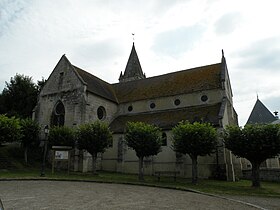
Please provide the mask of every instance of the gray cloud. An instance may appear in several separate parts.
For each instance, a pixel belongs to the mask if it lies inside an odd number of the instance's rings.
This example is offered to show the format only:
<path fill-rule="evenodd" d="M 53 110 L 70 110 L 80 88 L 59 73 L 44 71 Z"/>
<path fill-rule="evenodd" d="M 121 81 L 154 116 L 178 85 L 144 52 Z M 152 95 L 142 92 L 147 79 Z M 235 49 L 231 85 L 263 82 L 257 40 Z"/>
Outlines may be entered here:
<path fill-rule="evenodd" d="M 222 16 L 218 19 L 214 25 L 215 31 L 218 35 L 225 35 L 231 33 L 237 28 L 240 21 L 241 21 L 241 17 L 240 13 L 236 12 L 232 13 L 229 13 Z"/>
<path fill-rule="evenodd" d="M 27 3 L 25 0 L 17 0 L 13 1 L 1 0 L 0 5 L 0 36 L 15 23 L 18 19 L 24 15 L 25 11 L 26 8 L 28 4 Z"/>
<path fill-rule="evenodd" d="M 240 53 L 233 55 L 236 57 L 243 58 L 242 60 L 243 62 L 238 64 L 238 67 L 242 68 L 259 69 L 269 71 L 279 70 L 280 62 L 279 56 L 280 54 L 280 37 L 271 37 L 273 38 L 269 38 L 257 41 L 244 48 L 240 50 Z"/>
<path fill-rule="evenodd" d="M 94 42 L 96 43 L 86 42 L 81 44 L 76 48 L 75 53 L 77 56 L 81 56 L 86 61 L 92 60 L 99 63 L 102 62 L 108 62 L 108 58 L 113 60 L 114 58 L 119 56 L 123 54 L 123 50 L 124 50 L 120 44 L 118 44 L 118 42 L 114 40 L 104 40 L 106 41 Z"/>
<path fill-rule="evenodd" d="M 200 25 L 192 25 L 194 26 L 186 27 L 182 27 L 168 31 L 158 34 L 154 41 L 154 44 L 152 48 L 155 52 L 160 54 L 172 56 L 174 57 L 192 49 L 193 49 L 195 43 L 197 43 L 201 38 L 205 29 Z"/>

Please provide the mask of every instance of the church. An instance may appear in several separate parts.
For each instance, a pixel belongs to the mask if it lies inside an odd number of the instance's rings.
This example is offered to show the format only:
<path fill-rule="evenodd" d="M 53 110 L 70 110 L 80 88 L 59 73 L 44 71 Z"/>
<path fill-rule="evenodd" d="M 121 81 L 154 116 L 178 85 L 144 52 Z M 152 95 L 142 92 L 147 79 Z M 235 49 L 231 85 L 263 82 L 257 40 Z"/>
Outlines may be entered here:
<path fill-rule="evenodd" d="M 98 166 L 99 170 L 127 173 L 138 173 L 138 159 L 134 151 L 126 146 L 124 142 L 125 124 L 130 121 L 134 122 L 139 121 L 155 125 L 161 128 L 163 141 L 162 150 L 158 155 L 144 159 L 144 173 L 151 175 L 156 171 L 179 171 L 181 177 L 191 177 L 191 160 L 188 155 L 176 154 L 172 149 L 172 134 L 171 130 L 179 121 L 186 120 L 193 122 L 209 122 L 217 129 L 218 134 L 228 125 L 238 125 L 238 118 L 233 106 L 233 96 L 226 61 L 223 51 L 221 61 L 217 63 L 151 77 L 147 77 L 143 71 L 136 50 L 134 42 L 126 66 L 120 74 L 118 83 L 111 84 L 74 65 L 63 55 L 51 73 L 40 93 L 37 105 L 32 116 L 42 127 L 46 125 L 53 126 L 66 126 L 74 128 L 82 124 L 99 120 L 107 122 L 113 134 L 113 144 L 105 153 L 98 155 Z M 222 138 L 215 153 L 210 156 L 198 157 L 199 178 L 218 177 L 229 180 L 233 180 L 241 174 L 241 161 L 230 153 L 223 145 Z M 91 169 L 91 156 L 85 151 L 80 151 L 76 149 L 71 170 L 87 172 Z"/>

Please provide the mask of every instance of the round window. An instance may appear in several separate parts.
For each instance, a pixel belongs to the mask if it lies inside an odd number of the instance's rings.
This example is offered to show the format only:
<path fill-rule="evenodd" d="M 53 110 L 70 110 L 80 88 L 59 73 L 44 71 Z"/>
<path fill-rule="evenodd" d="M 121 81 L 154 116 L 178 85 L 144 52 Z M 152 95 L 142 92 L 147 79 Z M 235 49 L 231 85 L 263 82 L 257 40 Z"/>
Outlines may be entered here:
<path fill-rule="evenodd" d="M 128 110 L 130 113 L 133 109 L 134 108 L 130 105 L 128 108 Z"/>
<path fill-rule="evenodd" d="M 151 109 L 154 109 L 156 105 L 154 104 L 156 103 L 151 103 L 150 106 Z"/>
<path fill-rule="evenodd" d="M 106 115 L 106 112 L 104 107 L 103 106 L 99 106 L 101 107 L 98 107 L 97 112 L 97 116 L 99 120 L 101 120 L 105 119 Z"/>
<path fill-rule="evenodd" d="M 208 96 L 207 95 L 203 95 L 202 97 L 201 95 L 201 101 L 206 102 L 208 100 Z"/>
<path fill-rule="evenodd" d="M 176 106 L 180 105 L 181 102 L 180 99 L 176 99 L 174 102 L 174 103 Z"/>

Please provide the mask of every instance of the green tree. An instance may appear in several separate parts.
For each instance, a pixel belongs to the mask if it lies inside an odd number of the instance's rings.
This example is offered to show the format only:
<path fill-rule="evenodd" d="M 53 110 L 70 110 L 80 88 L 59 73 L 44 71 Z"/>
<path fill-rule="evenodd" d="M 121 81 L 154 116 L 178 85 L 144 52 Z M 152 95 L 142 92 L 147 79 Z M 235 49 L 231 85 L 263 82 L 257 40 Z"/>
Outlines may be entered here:
<path fill-rule="evenodd" d="M 24 149 L 24 153 L 25 161 L 26 165 L 28 162 L 28 150 L 31 146 L 35 146 L 39 141 L 38 140 L 39 136 L 39 132 L 40 128 L 38 124 L 31 119 L 29 118 L 25 118 L 27 119 L 23 119 L 20 121 L 21 131 L 22 136 L 21 137 L 21 143 Z"/>
<path fill-rule="evenodd" d="M 15 116 L 23 118 L 31 117 L 33 108 L 34 108 L 37 102 L 38 88 L 38 86 L 34 83 L 33 82 L 31 77 L 26 76 L 18 74 L 15 75 L 15 76 L 10 79 L 10 83 L 6 82 L 6 86 L 3 90 L 1 96 L 1 108 L 0 112 L 3 114 L 7 114 L 9 116 Z"/>
<path fill-rule="evenodd" d="M 209 155 L 215 151 L 217 144 L 217 133 L 216 129 L 212 127 L 209 123 L 200 123 L 196 122 L 192 124 L 186 121 L 182 121 L 176 126 L 172 129 L 173 137 L 173 150 L 180 153 L 184 154 L 188 154 L 192 160 L 192 183 L 196 184 L 198 180 L 198 176 L 197 159 L 198 156 L 204 156 Z"/>
<path fill-rule="evenodd" d="M 80 126 L 77 131 L 77 135 L 78 145 L 79 149 L 83 149 L 88 151 L 92 156 L 92 173 L 96 175 L 96 170 L 97 154 L 105 152 L 106 149 L 111 145 L 112 141 L 112 134 L 109 130 L 108 126 L 106 123 L 99 121 L 95 121 L 97 122 L 85 124 Z"/>
<path fill-rule="evenodd" d="M 251 162 L 252 166 L 252 187 L 260 187 L 260 179 L 259 175 L 260 171 L 259 169 L 262 162 L 269 158 L 272 158 L 280 154 L 280 136 L 279 125 L 268 124 L 266 125 L 247 125 L 243 128 L 235 126 L 230 126 L 226 128 L 224 136 L 225 141 L 225 145 L 227 149 L 231 150 L 234 155 L 245 158 Z"/>
<path fill-rule="evenodd" d="M 0 145 L 6 142 L 10 142 L 19 141 L 21 137 L 20 126 L 20 122 L 18 118 L 12 117 L 10 118 L 4 115 L 0 115 Z"/>
<path fill-rule="evenodd" d="M 69 146 L 74 147 L 75 141 L 75 133 L 73 129 L 65 126 L 59 126 L 61 127 L 56 126 L 51 128 L 48 137 L 49 145 L 52 146 Z"/>
<path fill-rule="evenodd" d="M 144 179 L 143 162 L 143 158 L 151 156 L 156 155 L 161 151 L 161 132 L 159 128 L 155 126 L 141 122 L 128 122 L 127 124 L 125 136 L 125 140 L 128 147 L 132 148 L 136 153 L 136 155 L 139 159 L 139 172 L 138 177 L 140 181 L 143 181 Z"/>

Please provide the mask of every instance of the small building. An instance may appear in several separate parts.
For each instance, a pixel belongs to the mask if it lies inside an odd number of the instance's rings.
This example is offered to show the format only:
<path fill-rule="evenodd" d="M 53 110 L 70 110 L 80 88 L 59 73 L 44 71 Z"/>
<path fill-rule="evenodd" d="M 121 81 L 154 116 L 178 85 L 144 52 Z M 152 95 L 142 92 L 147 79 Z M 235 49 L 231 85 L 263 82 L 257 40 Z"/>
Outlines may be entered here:
<path fill-rule="evenodd" d="M 124 73 L 120 72 L 119 83 L 111 84 L 74 65 L 63 55 L 53 70 L 40 93 L 38 103 L 34 111 L 34 118 L 42 125 L 75 127 L 85 123 L 100 120 L 108 123 L 113 134 L 113 145 L 104 154 L 100 154 L 98 165 L 100 170 L 128 173 L 138 173 L 138 160 L 134 151 L 128 148 L 124 142 L 125 124 L 130 121 L 140 121 L 156 125 L 162 129 L 165 142 L 162 146 L 162 151 L 157 155 L 144 160 L 145 174 L 151 174 L 159 170 L 170 171 L 179 170 L 181 176 L 191 177 L 191 160 L 188 156 L 177 154 L 171 149 L 172 139 L 171 129 L 179 122 L 183 120 L 203 122 L 209 122 L 220 132 L 228 125 L 238 125 L 238 118 L 233 106 L 231 86 L 226 61 L 223 53 L 221 62 L 147 78 L 142 69 L 135 47 L 134 42 Z M 220 146 L 212 156 L 198 157 L 199 177 L 205 178 L 217 176 L 232 180 L 241 173 L 241 165 L 240 160 L 235 158 L 230 151 L 226 150 L 220 139 Z M 87 152 L 83 151 L 81 157 L 76 156 L 74 170 L 86 171 L 91 170 L 91 158 Z"/>

